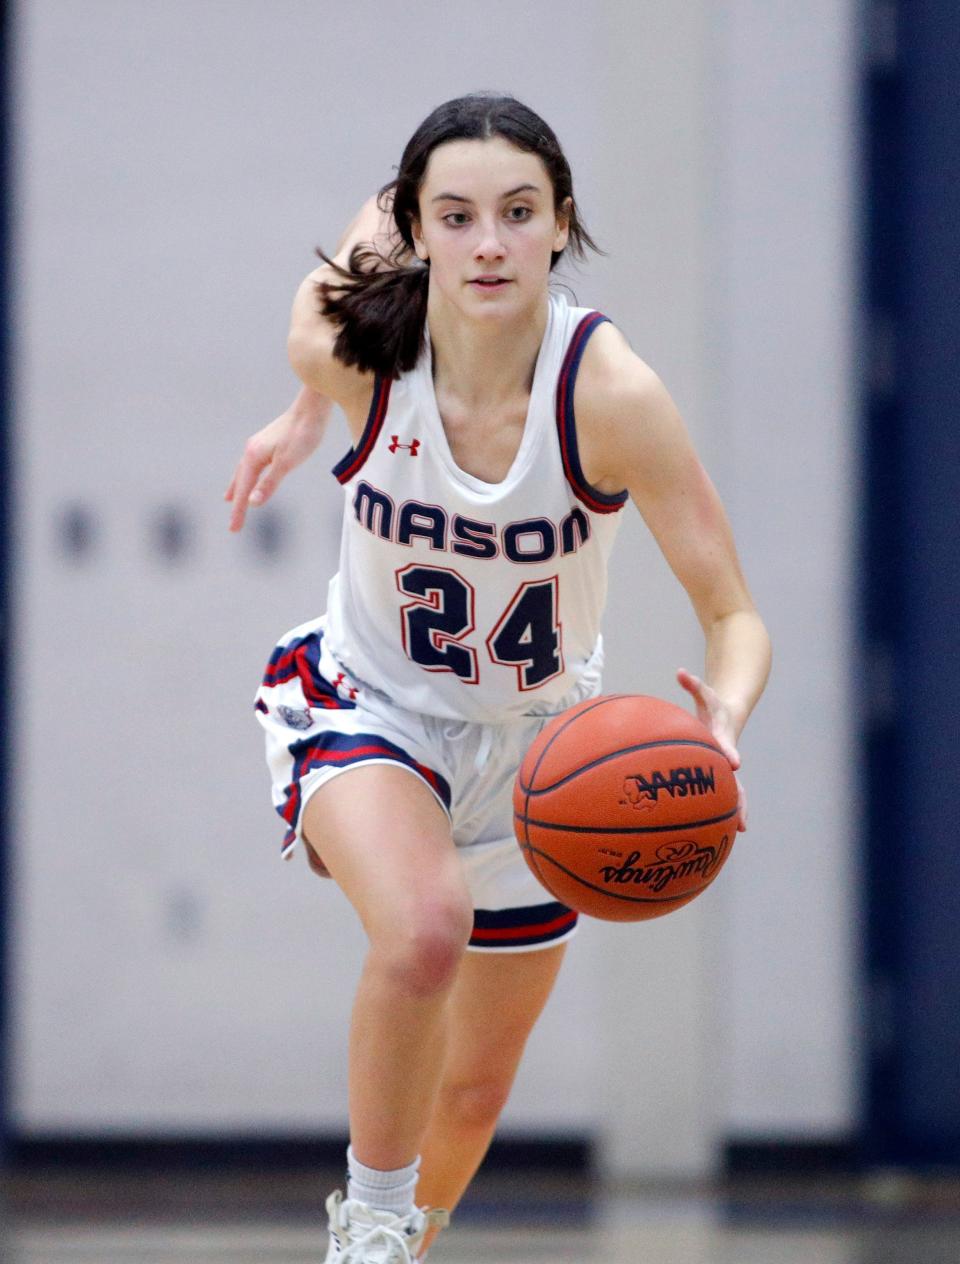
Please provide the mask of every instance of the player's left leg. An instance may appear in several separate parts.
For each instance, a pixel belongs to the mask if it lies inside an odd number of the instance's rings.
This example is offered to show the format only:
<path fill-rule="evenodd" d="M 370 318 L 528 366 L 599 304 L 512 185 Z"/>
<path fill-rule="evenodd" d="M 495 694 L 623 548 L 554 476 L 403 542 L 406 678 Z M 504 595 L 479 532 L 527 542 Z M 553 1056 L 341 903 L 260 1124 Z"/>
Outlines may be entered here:
<path fill-rule="evenodd" d="M 453 1209 L 477 1170 L 489 1146 L 499 1116 L 509 1094 L 527 1039 L 551 992 L 567 945 L 562 944 L 543 949 L 518 953 L 468 952 L 461 961 L 448 1009 L 447 1046 L 440 1088 L 421 1150 L 421 1172 L 417 1196 L 419 1204 Z"/>

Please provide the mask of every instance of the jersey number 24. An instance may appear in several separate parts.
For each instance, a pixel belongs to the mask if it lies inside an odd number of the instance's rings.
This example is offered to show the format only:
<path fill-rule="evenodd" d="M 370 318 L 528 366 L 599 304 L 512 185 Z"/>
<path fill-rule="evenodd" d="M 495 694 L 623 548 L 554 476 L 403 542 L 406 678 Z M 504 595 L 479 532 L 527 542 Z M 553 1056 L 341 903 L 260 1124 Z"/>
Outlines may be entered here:
<path fill-rule="evenodd" d="M 477 648 L 465 641 L 475 630 L 475 589 L 453 569 L 412 564 L 396 572 L 396 584 L 402 593 L 415 599 L 401 607 L 402 640 L 407 656 L 425 670 L 453 672 L 465 683 L 476 684 L 480 680 Z M 522 583 L 485 640 L 491 662 L 516 669 L 519 690 L 536 689 L 563 671 L 560 629 L 557 621 L 558 577 Z"/>

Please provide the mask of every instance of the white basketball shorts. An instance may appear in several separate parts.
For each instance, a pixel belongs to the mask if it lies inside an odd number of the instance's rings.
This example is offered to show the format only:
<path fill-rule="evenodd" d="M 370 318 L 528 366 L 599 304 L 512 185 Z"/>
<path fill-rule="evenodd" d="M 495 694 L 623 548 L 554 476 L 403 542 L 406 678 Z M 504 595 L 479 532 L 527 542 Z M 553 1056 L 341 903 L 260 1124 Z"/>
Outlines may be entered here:
<path fill-rule="evenodd" d="M 301 835 L 304 805 L 330 779 L 364 764 L 387 763 L 408 769 L 428 786 L 448 816 L 474 904 L 474 926 L 469 948 L 489 952 L 529 951 L 558 944 L 576 932 L 577 914 L 552 898 L 528 869 L 513 833 L 512 789 L 516 771 L 528 748 L 550 716 L 600 691 L 599 654 L 573 692 L 547 714 L 494 724 L 452 721 L 405 710 L 360 682 L 350 679 L 325 645 L 322 618 L 301 625 L 287 633 L 272 653 L 255 700 L 256 714 L 266 733 L 267 762 L 273 779 L 272 802 L 287 826 L 281 854 L 289 860 Z"/>

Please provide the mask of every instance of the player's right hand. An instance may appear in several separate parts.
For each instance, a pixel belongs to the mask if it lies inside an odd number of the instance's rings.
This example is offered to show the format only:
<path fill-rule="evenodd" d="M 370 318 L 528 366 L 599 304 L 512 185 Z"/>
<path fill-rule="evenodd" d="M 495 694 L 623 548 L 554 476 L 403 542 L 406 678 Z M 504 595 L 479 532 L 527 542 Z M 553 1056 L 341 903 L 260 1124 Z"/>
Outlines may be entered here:
<path fill-rule="evenodd" d="M 246 441 L 242 457 L 223 498 L 233 504 L 228 528 L 235 533 L 243 527 L 248 508 L 262 505 L 273 495 L 283 478 L 312 454 L 322 439 L 332 407 L 333 402 L 305 387 L 292 406 Z"/>

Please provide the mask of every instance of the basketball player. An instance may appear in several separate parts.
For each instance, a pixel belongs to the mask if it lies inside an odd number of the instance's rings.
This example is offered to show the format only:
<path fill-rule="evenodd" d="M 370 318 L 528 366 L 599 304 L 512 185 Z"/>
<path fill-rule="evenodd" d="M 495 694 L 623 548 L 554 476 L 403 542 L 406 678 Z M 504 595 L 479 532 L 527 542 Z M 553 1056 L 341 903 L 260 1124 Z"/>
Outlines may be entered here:
<path fill-rule="evenodd" d="M 632 499 L 689 596 L 706 636 L 705 680 L 681 670 L 677 677 L 736 769 L 738 736 L 764 687 L 771 662 L 768 636 L 747 590 L 726 516 L 666 390 L 611 323 L 550 293 L 550 271 L 564 253 L 594 245 L 579 218 L 568 165 L 552 131 L 537 115 L 511 98 L 476 95 L 443 104 L 426 119 L 407 145 L 395 183 L 365 205 L 330 261 L 307 277 L 295 298 L 288 352 L 304 387 L 289 409 L 249 440 L 229 490 L 234 531 L 318 445 L 334 400 L 346 415 L 353 445 L 333 470 L 346 492 L 340 568 L 329 589 L 327 613 L 285 635 L 271 659 L 255 705 L 266 734 L 276 807 L 286 822 L 285 856 L 303 839 L 312 869 L 335 880 L 355 908 L 370 941 L 350 1024 L 348 1191 L 330 1195 L 328 1264 L 407 1264 L 422 1256 L 447 1213 L 417 1207 L 454 1207 L 483 1159 L 529 1034 L 550 993 L 576 918 L 534 881 L 512 836 L 511 784 L 522 756 L 548 717 L 599 691 L 606 564 L 624 503 Z"/>

